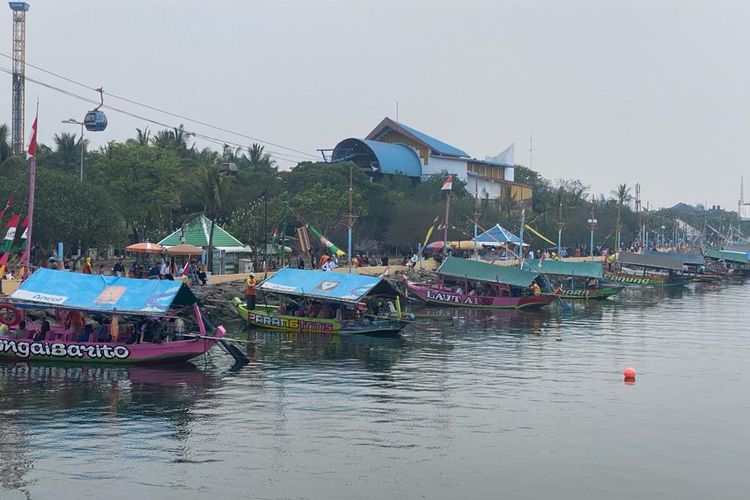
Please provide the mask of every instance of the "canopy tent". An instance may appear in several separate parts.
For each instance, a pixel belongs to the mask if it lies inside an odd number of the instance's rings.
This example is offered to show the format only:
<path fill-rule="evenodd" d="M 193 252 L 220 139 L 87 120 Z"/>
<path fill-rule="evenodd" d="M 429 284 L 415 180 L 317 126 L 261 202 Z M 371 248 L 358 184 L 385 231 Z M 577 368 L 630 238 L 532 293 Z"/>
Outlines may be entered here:
<path fill-rule="evenodd" d="M 557 261 L 548 259 L 544 260 L 534 259 L 526 260 L 527 267 L 524 269 L 541 274 L 565 276 L 569 276 L 603 278 L 603 268 L 601 262 L 573 262 Z"/>
<path fill-rule="evenodd" d="M 678 271 L 683 270 L 683 264 L 682 259 L 666 254 L 662 255 L 650 254 L 643 254 L 624 252 L 619 252 L 617 261 L 624 265 L 631 265 L 659 269 L 664 269 Z"/>
<path fill-rule="evenodd" d="M 724 260 L 725 262 L 729 262 L 743 264 L 750 264 L 749 254 L 744 252 L 732 251 L 728 250 L 706 249 L 704 252 L 704 257 L 715 260 Z"/>
<path fill-rule="evenodd" d="M 60 271 L 41 268 L 32 274 L 10 297 L 11 302 L 22 307 L 47 307 L 76 310 L 84 312 L 110 314 L 148 316 L 161 316 L 172 306 L 192 305 L 198 302 L 194 295 L 186 285 L 178 281 L 164 280 L 149 280 L 100 275 L 93 275 Z"/>
<path fill-rule="evenodd" d="M 183 243 L 207 249 L 210 236 L 211 220 L 202 214 L 197 217 L 172 233 L 168 236 L 160 241 L 159 244 L 167 247 L 176 246 Z M 220 250 L 229 253 L 252 253 L 251 248 L 240 241 L 217 224 L 214 224 L 213 246 L 216 250 Z"/>
<path fill-rule="evenodd" d="M 486 282 L 499 283 L 523 287 L 528 287 L 538 275 L 537 273 L 519 269 L 515 267 L 501 266 L 480 261 L 465 259 L 454 257 L 448 257 L 437 270 L 437 274 L 448 277 L 467 279 Z"/>
<path fill-rule="evenodd" d="M 181 256 L 200 256 L 203 251 L 200 247 L 184 243 L 182 243 L 177 245 L 166 248 L 166 253 L 170 255 Z"/>
<path fill-rule="evenodd" d="M 472 239 L 472 241 L 481 245 L 492 246 L 506 246 L 510 244 L 517 245 L 521 242 L 520 238 L 498 224 L 497 224 L 488 230 Z M 523 244 L 523 246 L 528 246 L 527 244 Z"/>
<path fill-rule="evenodd" d="M 397 291 L 386 281 L 378 277 L 350 274 L 283 268 L 258 287 L 264 291 L 331 301 L 349 303 L 357 303 L 365 296 L 372 293 L 379 294 L 398 295 Z"/>
<path fill-rule="evenodd" d="M 165 251 L 165 248 L 159 244 L 147 242 L 142 242 L 127 246 L 125 250 L 130 253 L 160 254 Z"/>

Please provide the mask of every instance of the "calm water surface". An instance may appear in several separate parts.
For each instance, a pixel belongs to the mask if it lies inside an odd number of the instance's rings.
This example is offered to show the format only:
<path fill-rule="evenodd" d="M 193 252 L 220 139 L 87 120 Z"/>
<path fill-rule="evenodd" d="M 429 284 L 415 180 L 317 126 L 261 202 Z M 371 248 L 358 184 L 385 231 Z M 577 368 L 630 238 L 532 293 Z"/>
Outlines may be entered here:
<path fill-rule="evenodd" d="M 694 285 L 678 290 L 626 291 L 608 304 L 578 304 L 571 310 L 537 314 L 446 311 L 458 319 L 409 327 L 400 339 L 282 335 L 262 332 L 238 333 L 252 342 L 247 351 L 252 363 L 238 371 L 230 371 L 231 361 L 219 350 L 187 367 L 167 370 L 143 368 L 89 368 L 42 365 L 0 365 L 0 498 L 260 498 L 264 499 L 481 498 L 557 499 L 646 498 L 750 498 L 750 390 L 747 385 L 750 352 L 748 283 L 717 286 Z M 637 384 L 624 385 L 621 372 L 628 365 L 638 369 Z"/>

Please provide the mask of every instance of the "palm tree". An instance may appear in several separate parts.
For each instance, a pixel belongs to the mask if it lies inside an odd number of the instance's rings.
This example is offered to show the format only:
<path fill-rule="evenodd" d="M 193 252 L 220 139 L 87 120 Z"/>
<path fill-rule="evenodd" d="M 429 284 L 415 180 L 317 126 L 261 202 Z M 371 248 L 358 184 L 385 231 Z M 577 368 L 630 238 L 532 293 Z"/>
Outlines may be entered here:
<path fill-rule="evenodd" d="M 136 143 L 141 146 L 149 146 L 151 139 L 151 133 L 148 127 L 143 128 L 145 129 L 136 128 L 136 132 L 137 134 L 135 140 Z"/>
<path fill-rule="evenodd" d="M 64 132 L 63 133 L 54 135 L 55 150 L 54 154 L 55 158 L 54 162 L 60 167 L 66 170 L 73 170 L 78 167 L 80 163 L 81 147 L 81 140 L 76 134 Z M 85 148 L 88 141 L 84 139 L 83 147 Z"/>
<path fill-rule="evenodd" d="M 155 147 L 174 151 L 181 157 L 185 157 L 195 150 L 195 146 L 188 146 L 188 140 L 193 134 L 185 130 L 182 124 L 180 126 L 171 130 L 162 130 L 158 132 L 151 138 L 151 142 Z"/>
<path fill-rule="evenodd" d="M 2 124 L 0 127 L 0 165 L 5 163 L 12 155 L 12 151 L 9 139 L 9 130 L 7 124 Z"/>
<path fill-rule="evenodd" d="M 213 239 L 214 235 L 215 221 L 222 209 L 227 195 L 229 179 L 221 174 L 218 165 L 214 164 L 204 164 L 200 166 L 196 180 L 196 193 L 198 198 L 202 204 L 204 212 L 211 220 L 207 253 L 207 261 L 209 270 L 213 268 Z"/>
<path fill-rule="evenodd" d="M 250 167 L 254 170 L 263 170 L 267 171 L 272 170 L 276 167 L 276 162 L 272 159 L 270 154 L 265 151 L 265 147 L 257 143 L 253 143 L 248 150 L 249 155 L 245 156 Z"/>
<path fill-rule="evenodd" d="M 625 184 L 618 184 L 617 189 L 612 191 L 611 192 L 617 204 L 616 241 L 616 247 L 619 251 L 621 243 L 621 212 L 623 204 L 630 202 L 633 198 L 631 194 L 630 195 L 631 188 Z"/>

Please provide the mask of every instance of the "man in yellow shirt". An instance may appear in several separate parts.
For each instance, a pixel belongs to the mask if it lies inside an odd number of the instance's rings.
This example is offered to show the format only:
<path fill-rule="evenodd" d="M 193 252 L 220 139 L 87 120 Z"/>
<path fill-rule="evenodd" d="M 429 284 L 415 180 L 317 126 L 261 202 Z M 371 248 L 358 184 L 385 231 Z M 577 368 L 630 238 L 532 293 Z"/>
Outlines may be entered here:
<path fill-rule="evenodd" d="M 255 307 L 256 281 L 253 273 L 250 273 L 246 281 L 246 305 L 248 311 L 252 311 Z"/>

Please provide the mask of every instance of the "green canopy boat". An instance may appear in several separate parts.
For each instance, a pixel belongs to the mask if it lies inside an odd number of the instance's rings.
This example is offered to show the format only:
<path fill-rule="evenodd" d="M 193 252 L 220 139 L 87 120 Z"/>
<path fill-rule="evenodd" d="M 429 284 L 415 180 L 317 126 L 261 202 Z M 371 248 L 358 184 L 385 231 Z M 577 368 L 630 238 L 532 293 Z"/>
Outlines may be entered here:
<path fill-rule="evenodd" d="M 624 285 L 616 285 L 603 282 L 603 268 L 601 262 L 571 262 L 551 260 L 530 259 L 525 262 L 525 269 L 547 276 L 556 289 L 556 293 L 562 298 L 576 300 L 604 300 L 622 291 Z"/>

